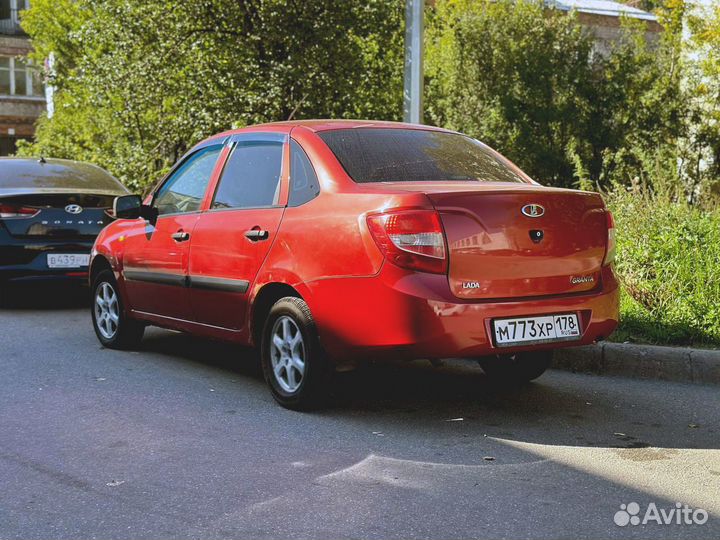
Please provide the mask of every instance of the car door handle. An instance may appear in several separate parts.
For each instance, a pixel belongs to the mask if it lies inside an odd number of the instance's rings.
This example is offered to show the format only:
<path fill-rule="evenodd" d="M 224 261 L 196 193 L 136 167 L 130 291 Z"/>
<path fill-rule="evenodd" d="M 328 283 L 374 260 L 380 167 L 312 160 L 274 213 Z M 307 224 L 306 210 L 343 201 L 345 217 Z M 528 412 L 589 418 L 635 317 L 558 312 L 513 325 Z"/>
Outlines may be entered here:
<path fill-rule="evenodd" d="M 181 231 L 179 231 L 171 235 L 172 239 L 176 241 L 177 242 L 184 242 L 190 239 L 190 234 L 187 232 Z"/>
<path fill-rule="evenodd" d="M 252 241 L 258 241 L 265 240 L 269 238 L 269 233 L 267 230 L 263 230 L 258 228 L 254 228 L 249 230 L 244 233 L 246 238 Z"/>

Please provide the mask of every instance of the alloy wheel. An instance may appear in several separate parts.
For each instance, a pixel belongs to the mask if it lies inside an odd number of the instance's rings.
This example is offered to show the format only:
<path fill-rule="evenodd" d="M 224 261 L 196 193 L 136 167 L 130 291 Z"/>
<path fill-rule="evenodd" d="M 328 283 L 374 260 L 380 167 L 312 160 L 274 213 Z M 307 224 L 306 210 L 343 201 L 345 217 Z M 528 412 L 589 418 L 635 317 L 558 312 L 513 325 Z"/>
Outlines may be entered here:
<path fill-rule="evenodd" d="M 298 326 L 291 317 L 283 315 L 276 320 L 272 328 L 270 348 L 271 362 L 274 376 L 281 389 L 288 393 L 295 393 L 301 385 L 305 372 L 306 362 L 305 364 L 306 352 L 302 334 Z"/>
<path fill-rule="evenodd" d="M 97 326 L 100 333 L 104 338 L 109 340 L 113 339 L 118 330 L 119 322 L 119 306 L 117 294 L 112 285 L 108 282 L 104 282 L 96 289 L 95 300 L 95 317 Z"/>

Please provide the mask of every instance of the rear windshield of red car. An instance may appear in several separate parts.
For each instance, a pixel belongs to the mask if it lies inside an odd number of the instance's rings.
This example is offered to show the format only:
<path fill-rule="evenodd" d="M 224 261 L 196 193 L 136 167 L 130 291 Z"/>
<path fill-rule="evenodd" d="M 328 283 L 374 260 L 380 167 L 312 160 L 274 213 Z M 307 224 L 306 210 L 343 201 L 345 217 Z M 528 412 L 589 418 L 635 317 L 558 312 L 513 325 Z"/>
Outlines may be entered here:
<path fill-rule="evenodd" d="M 390 128 L 355 128 L 324 131 L 318 134 L 332 151 L 355 183 L 440 181 L 526 182 L 507 160 L 480 142 L 463 135 L 446 132 Z"/>

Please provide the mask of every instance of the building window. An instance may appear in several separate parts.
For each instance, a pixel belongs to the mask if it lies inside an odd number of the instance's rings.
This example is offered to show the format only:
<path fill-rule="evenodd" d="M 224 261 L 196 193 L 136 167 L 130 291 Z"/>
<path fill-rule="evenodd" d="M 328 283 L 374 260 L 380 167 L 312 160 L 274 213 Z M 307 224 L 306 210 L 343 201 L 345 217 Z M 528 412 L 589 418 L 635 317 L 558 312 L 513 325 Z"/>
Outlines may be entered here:
<path fill-rule="evenodd" d="M 11 4 L 12 4 L 11 0 L 0 0 L 0 20 L 8 20 L 12 19 L 12 9 Z"/>
<path fill-rule="evenodd" d="M 40 79 L 38 71 L 32 67 L 26 59 L 9 57 L 0 57 L 0 95 L 27 96 L 33 96 L 40 97 L 44 95 L 43 85 Z"/>
<path fill-rule="evenodd" d="M 17 148 L 17 143 L 20 139 L 17 137 L 9 135 L 0 135 L 0 156 L 7 156 L 12 155 L 16 152 Z"/>
<path fill-rule="evenodd" d="M 22 33 L 20 26 L 20 11 L 24 10 L 29 8 L 30 0 L 0 0 L 0 34 L 17 34 Z"/>
<path fill-rule="evenodd" d="M 30 0 L 0 0 L 0 20 L 11 20 L 16 23 L 19 23 L 19 11 L 29 9 Z"/>

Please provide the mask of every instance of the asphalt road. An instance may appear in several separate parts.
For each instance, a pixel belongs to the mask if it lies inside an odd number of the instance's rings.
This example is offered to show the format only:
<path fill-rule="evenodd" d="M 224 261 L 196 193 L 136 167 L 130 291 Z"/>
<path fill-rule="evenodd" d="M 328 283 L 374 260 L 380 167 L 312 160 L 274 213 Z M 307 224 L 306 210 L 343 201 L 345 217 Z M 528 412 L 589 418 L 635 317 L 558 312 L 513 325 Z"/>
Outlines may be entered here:
<path fill-rule="evenodd" d="M 321 538 L 720 538 L 720 395 L 719 388 L 550 372 L 521 390 L 492 387 L 474 365 L 452 362 L 438 370 L 425 363 L 378 365 L 337 377 L 335 397 L 327 410 L 306 415 L 283 410 L 272 401 L 251 354 L 234 347 L 160 330 L 150 330 L 140 352 L 102 350 L 92 331 L 83 292 L 70 288 L 15 288 L 0 310 L 0 539 Z M 705 525 L 649 524 L 617 526 L 613 519 L 621 504 L 639 503 L 641 519 L 650 503 L 668 513 L 679 502 L 709 512 Z"/>

